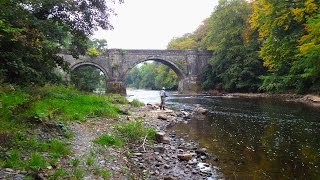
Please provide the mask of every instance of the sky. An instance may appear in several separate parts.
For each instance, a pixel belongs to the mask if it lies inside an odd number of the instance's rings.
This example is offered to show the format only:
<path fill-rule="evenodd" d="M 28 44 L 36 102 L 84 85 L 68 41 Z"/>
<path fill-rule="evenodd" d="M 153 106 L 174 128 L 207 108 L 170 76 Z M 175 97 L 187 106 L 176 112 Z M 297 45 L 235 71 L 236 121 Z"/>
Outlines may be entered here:
<path fill-rule="evenodd" d="M 218 0 L 125 0 L 125 2 L 121 4 L 117 4 L 113 5 L 117 15 L 111 17 L 110 21 L 115 29 L 106 31 L 104 30 L 97 30 L 92 38 L 107 39 L 109 49 L 115 48 L 126 49 L 165 49 L 170 40 L 175 37 L 180 37 L 187 33 L 191 33 L 196 30 L 203 20 L 209 17 L 218 3 Z"/>

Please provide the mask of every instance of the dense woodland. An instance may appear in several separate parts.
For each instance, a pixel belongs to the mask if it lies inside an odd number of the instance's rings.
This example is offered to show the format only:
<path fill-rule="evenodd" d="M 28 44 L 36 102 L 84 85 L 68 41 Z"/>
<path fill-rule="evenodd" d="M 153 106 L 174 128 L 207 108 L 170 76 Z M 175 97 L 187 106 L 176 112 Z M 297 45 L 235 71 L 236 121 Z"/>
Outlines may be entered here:
<path fill-rule="evenodd" d="M 282 92 L 305 93 L 320 93 L 320 2 L 316 0 L 293 1 L 255 0 L 248 2 L 244 0 L 220 0 L 210 16 L 192 33 L 188 33 L 181 37 L 173 38 L 168 45 L 167 49 L 188 49 L 211 50 L 215 53 L 210 64 L 202 75 L 202 89 L 207 90 L 215 89 L 220 91 L 235 92 Z M 113 14 L 113 10 L 108 7 L 104 0 L 92 1 L 76 0 L 71 2 L 54 0 L 50 1 L 22 0 L 17 1 L 3 0 L 0 5 L 0 83 L 31 84 L 61 83 L 62 78 L 54 71 L 58 67 L 68 72 L 67 64 L 56 54 L 62 49 L 67 49 L 76 57 L 80 54 L 99 55 L 106 46 L 106 41 L 100 40 L 91 41 L 89 38 L 98 27 L 105 29 L 113 28 L 107 19 Z M 168 67 L 154 63 L 147 63 L 139 67 L 135 67 L 128 75 L 126 81 L 129 86 L 140 88 L 158 89 L 163 86 L 173 89 L 177 87 L 177 77 Z M 86 87 L 81 87 L 85 89 L 93 89 Z M 148 72 L 148 68 L 153 70 Z"/>
<path fill-rule="evenodd" d="M 232 92 L 255 92 L 260 91 L 277 92 L 316 93 L 320 93 L 320 2 L 316 0 L 293 1 L 259 0 L 255 0 L 248 2 L 244 0 L 221 0 L 208 19 L 204 20 L 195 32 L 176 38 L 172 39 L 168 45 L 168 49 L 201 49 L 214 51 L 214 56 L 211 60 L 211 66 L 207 68 L 202 78 L 202 86 L 205 90 L 214 89 Z"/>

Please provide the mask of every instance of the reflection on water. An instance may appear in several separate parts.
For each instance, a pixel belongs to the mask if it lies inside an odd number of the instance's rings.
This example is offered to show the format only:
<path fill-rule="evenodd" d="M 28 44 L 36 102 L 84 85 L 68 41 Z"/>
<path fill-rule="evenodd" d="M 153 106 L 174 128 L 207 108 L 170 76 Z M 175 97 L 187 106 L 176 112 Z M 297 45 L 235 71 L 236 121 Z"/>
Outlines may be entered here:
<path fill-rule="evenodd" d="M 296 103 L 265 99 L 229 98 L 182 98 L 172 99 L 172 104 L 176 106 L 179 104 L 186 105 L 198 104 L 210 110 L 209 114 L 204 120 L 194 119 L 188 124 L 180 124 L 173 127 L 173 129 L 197 141 L 219 157 L 219 161 L 217 165 L 225 175 L 227 179 L 315 179 L 320 178 L 320 140 L 319 136 L 320 128 L 320 110 Z"/>
<path fill-rule="evenodd" d="M 226 179 L 320 179 L 320 173 L 320 112 L 319 108 L 309 107 L 300 103 L 286 102 L 272 99 L 244 98 L 201 97 L 184 97 L 171 95 L 167 103 L 171 108 L 184 109 L 192 109 L 197 106 L 201 106 L 209 109 L 210 113 L 205 119 L 193 119 L 187 124 L 182 123 L 174 126 L 171 130 L 188 138 L 199 142 L 201 146 L 205 147 L 211 152 L 215 154 L 219 157 L 219 162 L 211 162 L 219 167 L 225 175 Z M 148 93 L 145 91 L 139 93 L 147 97 Z M 155 93 L 154 97 L 158 97 L 158 90 L 152 93 Z"/>

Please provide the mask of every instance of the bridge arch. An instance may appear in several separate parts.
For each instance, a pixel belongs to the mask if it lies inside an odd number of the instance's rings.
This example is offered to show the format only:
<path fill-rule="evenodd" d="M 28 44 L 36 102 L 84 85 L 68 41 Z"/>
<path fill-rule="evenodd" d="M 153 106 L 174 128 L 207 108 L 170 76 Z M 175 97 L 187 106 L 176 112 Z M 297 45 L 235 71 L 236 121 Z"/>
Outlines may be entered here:
<path fill-rule="evenodd" d="M 158 57 L 152 57 L 148 58 L 139 60 L 134 63 L 128 68 L 124 70 L 124 73 L 123 73 L 121 78 L 123 78 L 127 75 L 128 71 L 129 71 L 134 67 L 139 64 L 148 61 L 153 61 L 161 63 L 167 66 L 174 71 L 178 78 L 178 80 L 182 80 L 186 78 L 187 76 L 177 65 L 169 61 L 164 58 Z"/>
<path fill-rule="evenodd" d="M 103 73 L 105 77 L 106 82 L 109 78 L 108 74 L 105 69 L 98 64 L 91 62 L 80 62 L 78 63 L 77 63 L 71 66 L 70 69 L 72 71 L 73 71 L 78 68 L 84 66 L 90 66 L 98 68 L 102 73 L 103 71 Z"/>

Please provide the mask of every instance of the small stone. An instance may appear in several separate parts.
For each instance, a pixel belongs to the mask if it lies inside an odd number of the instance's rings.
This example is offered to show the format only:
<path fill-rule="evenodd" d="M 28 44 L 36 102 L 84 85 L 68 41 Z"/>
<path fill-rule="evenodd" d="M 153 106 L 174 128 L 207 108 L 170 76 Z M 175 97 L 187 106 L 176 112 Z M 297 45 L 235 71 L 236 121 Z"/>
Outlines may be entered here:
<path fill-rule="evenodd" d="M 41 173 L 35 175 L 35 179 L 40 180 L 45 180 L 45 178 L 43 174 Z"/>
<path fill-rule="evenodd" d="M 166 176 L 162 179 L 165 180 L 174 180 L 174 178 L 170 176 Z"/>
<path fill-rule="evenodd" d="M 9 172 L 13 172 L 14 170 L 10 168 L 5 168 L 5 171 Z"/>
<path fill-rule="evenodd" d="M 154 147 L 154 151 L 156 152 L 163 153 L 165 152 L 165 148 L 161 145 L 156 145 L 158 146 Z"/>
<path fill-rule="evenodd" d="M 203 160 L 207 159 L 207 156 L 202 156 L 199 158 Z"/>
<path fill-rule="evenodd" d="M 177 157 L 181 160 L 187 160 L 187 161 L 191 159 L 192 159 L 192 155 L 190 153 L 187 153 L 183 154 L 178 154 Z"/>
<path fill-rule="evenodd" d="M 203 107 L 198 107 L 194 109 L 193 112 L 199 114 L 207 114 L 208 113 L 208 109 L 202 108 Z"/>
<path fill-rule="evenodd" d="M 192 174 L 197 174 L 199 172 L 196 170 L 192 170 Z"/>
<path fill-rule="evenodd" d="M 164 144 L 170 144 L 170 141 L 168 137 L 163 137 L 162 141 L 160 141 Z"/>
<path fill-rule="evenodd" d="M 171 166 L 169 164 L 165 164 L 164 167 L 165 169 L 169 169 Z"/>
<path fill-rule="evenodd" d="M 166 117 L 168 116 L 163 115 L 158 115 L 158 119 L 165 120 L 169 119 Z"/>
<path fill-rule="evenodd" d="M 133 156 L 141 157 L 143 154 L 141 153 L 133 153 Z"/>
<path fill-rule="evenodd" d="M 164 161 L 162 160 L 164 159 L 160 156 L 156 156 L 156 160 L 160 162 Z"/>
<path fill-rule="evenodd" d="M 47 169 L 51 170 L 53 167 L 51 166 L 47 166 Z"/>
<path fill-rule="evenodd" d="M 191 159 L 193 160 L 189 160 L 188 163 L 188 164 L 192 165 L 197 163 L 197 159 Z"/>

